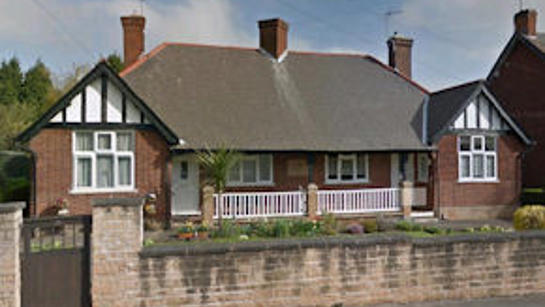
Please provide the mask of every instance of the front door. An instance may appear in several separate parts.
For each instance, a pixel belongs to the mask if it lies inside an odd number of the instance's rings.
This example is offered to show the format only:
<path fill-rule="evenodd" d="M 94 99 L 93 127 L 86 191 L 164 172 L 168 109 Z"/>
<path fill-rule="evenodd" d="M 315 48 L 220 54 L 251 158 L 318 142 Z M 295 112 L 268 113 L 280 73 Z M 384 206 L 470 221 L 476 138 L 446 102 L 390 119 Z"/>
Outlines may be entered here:
<path fill-rule="evenodd" d="M 190 155 L 186 155 L 173 158 L 172 177 L 172 215 L 193 215 L 200 214 L 199 205 L 200 194 L 199 193 L 199 173 L 198 164 L 195 160 L 194 156 Z"/>

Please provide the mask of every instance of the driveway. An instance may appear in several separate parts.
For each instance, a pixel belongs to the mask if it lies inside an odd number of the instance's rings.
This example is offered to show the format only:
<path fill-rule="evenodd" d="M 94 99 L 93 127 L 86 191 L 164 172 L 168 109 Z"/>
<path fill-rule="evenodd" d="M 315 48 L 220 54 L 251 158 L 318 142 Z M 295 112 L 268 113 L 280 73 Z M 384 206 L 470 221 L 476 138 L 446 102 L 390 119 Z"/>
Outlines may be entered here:
<path fill-rule="evenodd" d="M 502 297 L 483 299 L 476 300 L 450 301 L 409 303 L 410 304 L 385 304 L 375 305 L 371 307 L 516 307 L 520 306 L 529 307 L 538 307 L 545 306 L 545 294 L 534 294 L 532 295 L 509 297 Z"/>

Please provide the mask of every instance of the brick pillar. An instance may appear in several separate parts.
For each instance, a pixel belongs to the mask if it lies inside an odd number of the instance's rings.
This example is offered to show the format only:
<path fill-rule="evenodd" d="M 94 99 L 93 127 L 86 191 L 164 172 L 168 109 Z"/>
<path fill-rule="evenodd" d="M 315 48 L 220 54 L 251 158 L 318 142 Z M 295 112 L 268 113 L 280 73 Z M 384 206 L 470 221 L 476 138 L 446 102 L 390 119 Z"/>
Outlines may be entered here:
<path fill-rule="evenodd" d="M 318 213 L 318 199 L 317 195 L 318 189 L 317 185 L 313 183 L 309 183 L 307 190 L 308 192 L 307 199 L 307 213 L 309 220 L 313 220 L 317 217 Z"/>
<path fill-rule="evenodd" d="M 207 224 L 208 225 L 212 225 L 213 221 L 214 211 L 214 189 L 211 185 L 206 185 L 203 189 L 203 195 L 202 216 L 202 222 Z"/>
<path fill-rule="evenodd" d="M 93 199 L 92 204 L 92 216 L 93 220 L 91 261 L 92 265 L 91 279 L 92 289 L 92 303 L 93 307 L 110 306 L 127 306 L 131 305 L 128 300 L 133 299 L 126 293 L 138 293 L 140 289 L 138 278 L 135 274 L 139 269 L 139 252 L 142 248 L 143 236 L 143 198 L 113 198 L 109 199 Z"/>
<path fill-rule="evenodd" d="M 25 206 L 25 202 L 14 202 L 8 203 L 0 204 L 0 307 L 17 307 L 21 306 L 21 285 L 20 262 L 20 245 L 22 221 L 22 210 Z"/>
<path fill-rule="evenodd" d="M 413 196 L 414 190 L 413 192 L 414 187 L 413 183 L 409 181 L 402 181 L 401 184 L 401 202 L 403 217 L 405 219 L 409 219 L 411 215 L 411 211 L 413 202 Z"/>

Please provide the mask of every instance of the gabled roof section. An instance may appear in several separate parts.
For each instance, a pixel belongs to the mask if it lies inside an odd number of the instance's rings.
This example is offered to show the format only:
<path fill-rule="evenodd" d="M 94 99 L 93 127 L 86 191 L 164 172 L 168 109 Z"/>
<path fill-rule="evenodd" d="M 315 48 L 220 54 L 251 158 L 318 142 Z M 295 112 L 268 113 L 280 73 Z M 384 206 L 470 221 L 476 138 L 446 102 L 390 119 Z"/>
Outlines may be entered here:
<path fill-rule="evenodd" d="M 73 87 L 36 121 L 16 138 L 16 142 L 25 142 L 29 140 L 38 133 L 40 129 L 55 121 L 53 119 L 59 112 L 63 112 L 70 104 L 73 98 L 81 94 L 82 90 L 96 80 L 100 78 L 106 77 L 108 81 L 118 88 L 122 94 L 126 96 L 145 117 L 147 121 L 151 124 L 164 136 L 168 143 L 176 145 L 179 141 L 175 133 L 171 131 L 169 127 L 164 124 L 161 120 L 132 90 L 125 81 L 121 78 L 103 61 L 101 61 Z"/>
<path fill-rule="evenodd" d="M 427 95 L 427 91 L 413 81 L 405 78 L 373 58 L 365 55 L 315 53 L 290 51 L 282 62 L 272 61 L 257 49 L 189 44 L 167 43 L 157 48 L 140 61 L 129 67 L 121 74 L 134 91 L 186 142 L 183 148 L 198 149 L 227 143 L 239 150 L 256 151 L 334 151 L 427 150 L 431 148 L 422 142 L 422 121 L 421 106 Z"/>
<path fill-rule="evenodd" d="M 499 115 L 506 123 L 521 139 L 527 146 L 533 143 L 522 129 L 509 115 L 503 108 L 492 93 L 488 89 L 484 80 L 477 80 L 439 91 L 431 94 L 429 102 L 429 117 L 428 134 L 432 143 L 437 142 L 442 135 L 450 129 L 454 125 L 454 121 L 460 117 L 471 103 L 475 101 L 476 97 L 482 93 L 492 105 Z M 477 112 L 476 116 L 481 116 Z"/>
<path fill-rule="evenodd" d="M 545 62 L 545 33 L 539 33 L 535 36 L 527 36 L 522 34 L 516 31 L 511 37 L 506 46 L 505 46 L 490 72 L 489 73 L 486 80 L 490 81 L 496 71 L 498 71 L 517 44 L 520 43 L 527 47 L 537 55 Z"/>

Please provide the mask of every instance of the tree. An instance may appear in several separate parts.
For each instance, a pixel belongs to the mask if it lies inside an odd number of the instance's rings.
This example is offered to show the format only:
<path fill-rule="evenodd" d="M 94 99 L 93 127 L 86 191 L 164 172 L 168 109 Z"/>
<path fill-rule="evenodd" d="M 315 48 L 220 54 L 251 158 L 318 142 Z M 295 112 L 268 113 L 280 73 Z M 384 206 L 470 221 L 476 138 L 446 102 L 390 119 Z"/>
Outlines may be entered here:
<path fill-rule="evenodd" d="M 109 66 L 117 73 L 120 73 L 124 68 L 124 64 L 121 58 L 118 54 L 114 52 L 108 56 L 107 55 L 106 61 Z"/>
<path fill-rule="evenodd" d="M 54 90 L 51 78 L 50 72 L 41 60 L 37 60 L 35 64 L 25 73 L 21 91 L 20 96 L 20 101 L 34 105 L 40 107 L 46 102 L 47 96 L 50 92 Z"/>
<path fill-rule="evenodd" d="M 2 61 L 0 68 L 0 104 L 5 105 L 14 104 L 20 102 L 20 96 L 23 80 L 23 74 L 20 67 L 19 61 L 16 57 L 12 57 L 8 62 Z"/>
<path fill-rule="evenodd" d="M 4 150 L 15 149 L 15 144 L 14 140 L 16 136 L 29 126 L 39 115 L 36 106 L 28 103 L 16 103 L 18 104 L 4 105 L 0 105 L 0 150 Z"/>
<path fill-rule="evenodd" d="M 219 227 L 222 228 L 222 221 L 223 209 L 221 205 L 222 194 L 223 194 L 229 173 L 234 166 L 240 161 L 240 154 L 232 149 L 223 146 L 214 151 L 208 148 L 208 149 L 196 153 L 198 161 L 205 169 L 212 180 L 218 195 L 218 199 L 220 200 L 220 204 L 218 207 L 218 219 Z"/>

